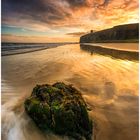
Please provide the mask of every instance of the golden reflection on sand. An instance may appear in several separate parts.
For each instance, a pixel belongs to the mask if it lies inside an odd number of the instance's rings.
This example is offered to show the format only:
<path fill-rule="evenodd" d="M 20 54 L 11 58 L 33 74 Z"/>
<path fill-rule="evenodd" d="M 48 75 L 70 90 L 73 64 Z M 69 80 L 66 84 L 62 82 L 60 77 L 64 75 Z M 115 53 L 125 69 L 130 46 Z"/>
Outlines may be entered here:
<path fill-rule="evenodd" d="M 23 115 L 20 114 L 23 113 L 23 102 L 26 97 L 30 95 L 32 88 L 37 84 L 49 83 L 53 83 L 57 81 L 62 81 L 67 83 L 72 84 L 78 88 L 83 94 L 83 96 L 91 109 L 90 114 L 95 122 L 94 136 L 95 140 L 138 140 L 138 62 L 134 61 L 111 58 L 110 56 L 105 56 L 97 54 L 92 54 L 80 49 L 80 47 L 77 43 L 77 45 L 67 45 L 59 47 L 52 49 L 45 50 L 24 54 L 9 56 L 2 57 L 2 110 L 4 110 L 2 120 L 4 118 L 2 126 L 7 133 L 2 135 L 11 136 L 11 128 L 16 135 L 18 132 L 18 139 L 22 134 L 21 140 L 29 140 L 34 138 L 38 138 L 50 140 L 59 140 L 63 139 L 65 140 L 68 138 L 59 138 L 55 136 L 42 136 L 38 130 L 34 127 L 29 126 L 26 121 L 27 118 Z M 8 120 L 8 112 L 10 112 L 19 118 L 18 120 L 20 123 L 19 127 L 17 127 L 16 122 L 12 126 L 6 127 L 8 122 L 5 120 Z M 34 137 L 31 133 L 29 137 L 27 130 L 32 129 L 36 134 Z M 23 133 L 22 127 L 26 127 L 25 128 Z M 20 122 L 21 119 L 25 121 Z"/>

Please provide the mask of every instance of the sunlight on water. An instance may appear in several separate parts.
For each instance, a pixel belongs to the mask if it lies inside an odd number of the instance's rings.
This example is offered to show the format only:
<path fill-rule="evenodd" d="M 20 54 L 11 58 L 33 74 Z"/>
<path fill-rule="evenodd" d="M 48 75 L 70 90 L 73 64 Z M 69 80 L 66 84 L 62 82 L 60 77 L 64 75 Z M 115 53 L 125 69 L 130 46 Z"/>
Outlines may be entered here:
<path fill-rule="evenodd" d="M 33 87 L 37 84 L 49 83 L 53 83 L 57 81 L 62 81 L 75 86 L 82 92 L 83 96 L 91 109 L 90 114 L 92 118 L 97 123 L 94 126 L 94 140 L 138 140 L 138 61 L 134 61 L 119 59 L 112 58 L 111 56 L 105 56 L 93 53 L 88 52 L 80 48 L 78 44 L 76 45 L 67 45 L 51 49 L 45 50 L 24 54 L 15 55 L 11 56 L 6 56 L 2 57 L 2 139 L 5 140 L 51 140 L 68 140 L 67 136 L 63 138 L 50 134 L 46 135 L 40 132 L 26 114 L 25 115 L 23 104 L 26 97 L 30 95 Z"/>

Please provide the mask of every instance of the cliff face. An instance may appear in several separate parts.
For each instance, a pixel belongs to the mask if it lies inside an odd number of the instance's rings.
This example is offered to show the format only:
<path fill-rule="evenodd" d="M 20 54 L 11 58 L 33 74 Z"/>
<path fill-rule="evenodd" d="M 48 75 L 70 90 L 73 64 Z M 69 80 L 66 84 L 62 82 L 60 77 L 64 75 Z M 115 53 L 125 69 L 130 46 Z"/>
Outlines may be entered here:
<path fill-rule="evenodd" d="M 80 37 L 80 43 L 90 43 L 97 42 L 95 43 L 100 42 L 133 42 L 137 40 L 138 42 L 139 34 L 139 25 L 137 22 L 136 24 L 132 24 L 122 25 L 116 26 L 112 28 L 104 30 L 99 31 L 94 33 L 90 33 Z"/>

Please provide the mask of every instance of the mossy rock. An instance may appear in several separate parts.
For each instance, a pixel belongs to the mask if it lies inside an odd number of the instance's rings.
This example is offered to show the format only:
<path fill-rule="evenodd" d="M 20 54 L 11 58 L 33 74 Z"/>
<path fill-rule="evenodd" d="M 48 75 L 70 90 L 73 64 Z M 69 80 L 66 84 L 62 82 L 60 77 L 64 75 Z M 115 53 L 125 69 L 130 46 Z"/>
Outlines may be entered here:
<path fill-rule="evenodd" d="M 27 113 L 33 120 L 38 127 L 42 130 L 46 132 L 47 131 L 51 131 L 57 134 L 62 135 L 66 135 L 74 138 L 77 140 L 81 140 L 85 139 L 87 140 L 91 140 L 92 130 L 92 122 L 89 117 L 88 114 L 87 110 L 87 106 L 79 91 L 75 88 L 73 86 L 58 82 L 52 85 L 47 85 L 49 84 L 43 85 L 38 85 L 34 88 L 30 97 L 26 99 L 25 104 L 25 109 Z"/>

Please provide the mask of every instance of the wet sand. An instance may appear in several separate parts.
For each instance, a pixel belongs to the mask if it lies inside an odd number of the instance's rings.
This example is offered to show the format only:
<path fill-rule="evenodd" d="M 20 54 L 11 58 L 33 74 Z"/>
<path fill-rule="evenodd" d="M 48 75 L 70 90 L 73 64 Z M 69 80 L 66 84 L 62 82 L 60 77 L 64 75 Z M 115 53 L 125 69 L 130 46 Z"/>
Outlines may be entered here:
<path fill-rule="evenodd" d="M 105 48 L 111 49 L 122 50 L 127 51 L 125 50 L 130 51 L 134 52 L 132 51 L 138 52 L 139 50 L 139 43 L 83 43 L 81 44 L 86 44 L 92 46 L 99 46 Z"/>
<path fill-rule="evenodd" d="M 39 131 L 34 124 L 30 119 L 24 112 L 23 103 L 26 97 L 30 95 L 33 87 L 37 84 L 49 83 L 51 84 L 57 81 L 62 81 L 75 86 L 82 92 L 83 96 L 91 108 L 90 115 L 95 122 L 94 124 L 93 137 L 94 140 L 138 140 L 138 61 L 133 61 L 113 58 L 97 54 L 92 54 L 81 49 L 78 44 L 74 45 L 67 45 L 51 49 L 33 52 L 31 53 L 17 55 L 7 56 L 2 56 L 2 140 L 48 140 L 68 140 L 68 137 L 60 137 L 50 134 L 46 135 Z"/>

